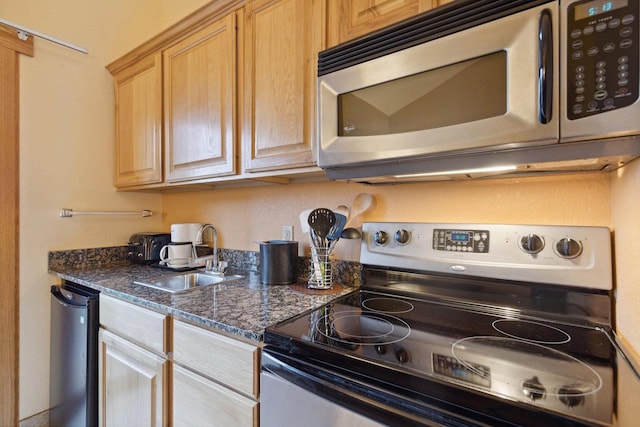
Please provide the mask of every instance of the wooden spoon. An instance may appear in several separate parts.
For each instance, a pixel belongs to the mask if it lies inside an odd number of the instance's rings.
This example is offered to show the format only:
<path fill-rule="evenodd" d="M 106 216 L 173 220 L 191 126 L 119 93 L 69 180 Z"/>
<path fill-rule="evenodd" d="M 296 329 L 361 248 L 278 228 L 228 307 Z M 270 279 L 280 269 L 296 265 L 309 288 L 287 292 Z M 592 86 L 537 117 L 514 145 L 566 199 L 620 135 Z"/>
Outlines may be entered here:
<path fill-rule="evenodd" d="M 359 193 L 355 198 L 351 208 L 351 213 L 345 226 L 346 227 L 357 217 L 369 209 L 373 206 L 374 198 L 372 194 L 366 193 Z"/>

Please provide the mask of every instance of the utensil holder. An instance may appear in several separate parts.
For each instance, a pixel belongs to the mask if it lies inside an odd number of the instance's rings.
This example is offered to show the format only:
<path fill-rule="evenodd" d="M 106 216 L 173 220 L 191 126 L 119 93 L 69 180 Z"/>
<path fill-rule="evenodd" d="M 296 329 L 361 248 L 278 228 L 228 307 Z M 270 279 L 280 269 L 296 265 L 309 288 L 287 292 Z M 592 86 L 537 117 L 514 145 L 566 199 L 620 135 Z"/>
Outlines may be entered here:
<path fill-rule="evenodd" d="M 308 288 L 313 289 L 332 289 L 332 267 L 330 257 L 333 248 L 318 247 L 312 246 L 311 249 L 311 266 L 308 284 Z"/>

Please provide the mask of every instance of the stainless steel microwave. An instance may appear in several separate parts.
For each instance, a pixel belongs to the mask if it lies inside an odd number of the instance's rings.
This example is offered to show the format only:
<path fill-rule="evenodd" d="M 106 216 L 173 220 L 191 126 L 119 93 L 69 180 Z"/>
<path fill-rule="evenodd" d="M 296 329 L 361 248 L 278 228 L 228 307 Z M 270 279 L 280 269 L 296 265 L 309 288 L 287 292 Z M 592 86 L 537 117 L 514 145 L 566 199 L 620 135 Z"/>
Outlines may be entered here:
<path fill-rule="evenodd" d="M 318 54 L 318 96 L 319 164 L 332 179 L 378 182 L 484 176 L 498 174 L 557 172 L 561 170 L 604 170 L 615 168 L 640 155 L 639 59 L 640 55 L 639 4 L 638 0 L 457 0 L 452 3 Z"/>

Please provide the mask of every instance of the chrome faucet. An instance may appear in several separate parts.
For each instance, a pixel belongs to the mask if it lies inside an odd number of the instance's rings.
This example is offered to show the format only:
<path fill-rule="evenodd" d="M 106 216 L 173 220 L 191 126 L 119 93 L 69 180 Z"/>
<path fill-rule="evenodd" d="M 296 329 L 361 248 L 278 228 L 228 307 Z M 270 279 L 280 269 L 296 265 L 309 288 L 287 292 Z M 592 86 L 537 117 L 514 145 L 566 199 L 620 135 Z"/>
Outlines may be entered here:
<path fill-rule="evenodd" d="M 218 259 L 217 237 L 217 231 L 215 227 L 211 224 L 207 223 L 208 224 L 204 224 L 198 232 L 196 238 L 197 241 L 203 241 L 203 235 L 206 229 L 211 229 L 213 233 L 213 259 L 211 264 L 207 262 L 206 266 L 206 270 L 212 272 L 224 274 L 224 267 L 227 263 L 220 263 Z"/>

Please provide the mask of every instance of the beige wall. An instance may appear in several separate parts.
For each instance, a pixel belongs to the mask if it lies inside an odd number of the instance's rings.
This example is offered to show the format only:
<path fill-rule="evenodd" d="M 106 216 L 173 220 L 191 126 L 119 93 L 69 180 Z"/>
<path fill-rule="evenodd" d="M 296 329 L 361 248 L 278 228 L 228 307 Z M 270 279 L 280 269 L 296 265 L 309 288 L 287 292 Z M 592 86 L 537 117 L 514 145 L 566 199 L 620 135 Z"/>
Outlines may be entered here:
<path fill-rule="evenodd" d="M 609 201 L 613 193 L 615 231 L 634 228 L 631 211 L 619 218 L 617 206 L 634 203 L 637 212 L 638 165 L 619 178 L 605 175 L 587 175 L 537 179 L 517 179 L 376 187 L 338 183 L 307 184 L 160 195 L 136 193 L 116 193 L 113 188 L 113 99 L 111 78 L 104 66 L 203 4 L 205 0 L 115 0 L 107 2 L 89 2 L 82 0 L 48 1 L 44 0 L 0 1 L 0 16 L 90 49 L 88 56 L 36 39 L 35 58 L 23 58 L 21 65 L 21 166 L 20 373 L 20 417 L 24 418 L 48 408 L 49 312 L 49 286 L 55 279 L 46 272 L 48 250 L 119 245 L 134 231 L 168 229 L 170 223 L 188 221 L 212 222 L 219 230 L 222 246 L 239 249 L 258 250 L 257 241 L 279 238 L 281 225 L 294 225 L 299 240 L 299 212 L 307 207 L 348 205 L 359 192 L 370 192 L 376 196 L 377 205 L 363 220 L 502 222 L 594 225 L 612 224 Z M 619 257 L 618 275 L 624 274 L 619 322 L 625 335 L 640 349 L 637 327 L 640 321 L 634 311 L 639 297 L 633 278 L 638 276 L 633 252 L 623 258 Z M 63 207 L 81 210 L 107 210 L 150 209 L 164 214 L 147 219 L 124 217 L 92 217 L 58 218 L 58 209 Z M 340 258 L 357 260 L 359 247 L 356 242 L 343 241 L 339 244 Z"/>
<path fill-rule="evenodd" d="M 0 0 L 0 17 L 24 26 L 59 38 L 88 49 L 90 54 L 84 55 L 40 39 L 35 39 L 35 57 L 21 57 L 20 190 L 20 419 L 48 409 L 50 285 L 55 278 L 47 274 L 47 254 L 48 250 L 122 245 L 134 231 L 161 229 L 161 214 L 148 219 L 125 217 L 88 217 L 58 218 L 59 208 L 82 210 L 131 210 L 150 209 L 157 213 L 161 211 L 161 197 L 156 194 L 138 194 L 116 193 L 112 185 L 114 165 L 113 90 L 111 77 L 104 66 L 203 4 L 205 0 L 115 0 L 107 2 L 93 2 L 81 0 L 49 1 L 44 0 L 10 1 Z"/>
<path fill-rule="evenodd" d="M 299 214 L 302 210 L 321 206 L 331 208 L 344 204 L 350 206 L 353 199 L 358 193 L 367 192 L 375 195 L 376 205 L 361 219 L 373 221 L 478 222 L 498 223 L 606 226 L 614 230 L 617 277 L 617 330 L 636 353 L 640 352 L 640 287 L 638 283 L 640 276 L 640 245 L 640 224 L 638 213 L 640 209 L 640 159 L 612 174 L 588 174 L 535 178 L 500 179 L 496 180 L 374 186 L 331 182 L 282 186 L 163 194 L 164 229 L 174 222 L 212 222 L 218 230 L 221 247 L 258 251 L 260 241 L 281 238 L 281 225 L 294 225 L 294 238 L 301 242 L 301 253 L 308 247 L 306 236 L 300 233 Z M 359 255 L 358 242 L 341 240 L 336 247 L 337 256 L 342 259 L 357 260 Z"/>
<path fill-rule="evenodd" d="M 640 246 L 638 242 L 640 242 L 640 160 L 636 160 L 624 168 L 612 174 L 611 199 L 611 226 L 615 239 L 615 261 L 617 292 L 616 315 L 618 333 L 635 349 L 636 355 L 640 354 Z"/>
<path fill-rule="evenodd" d="M 299 213 L 303 210 L 316 207 L 334 208 L 341 204 L 351 206 L 353 199 L 358 193 L 367 192 L 375 195 L 375 207 L 363 216 L 363 220 L 378 221 L 483 222 L 536 224 L 599 225 L 608 226 L 610 221 L 609 198 L 609 177 L 603 173 L 557 177 L 534 178 L 376 186 L 331 182 L 260 187 L 202 192 L 172 193 L 163 195 L 164 229 L 176 222 L 212 222 L 219 231 L 220 244 L 228 249 L 259 250 L 258 241 L 281 238 L 281 225 L 294 225 L 294 238 L 309 246 L 300 232 Z M 343 259 L 357 260 L 359 255 L 358 243 L 342 240 L 336 247 L 337 255 Z"/>

